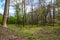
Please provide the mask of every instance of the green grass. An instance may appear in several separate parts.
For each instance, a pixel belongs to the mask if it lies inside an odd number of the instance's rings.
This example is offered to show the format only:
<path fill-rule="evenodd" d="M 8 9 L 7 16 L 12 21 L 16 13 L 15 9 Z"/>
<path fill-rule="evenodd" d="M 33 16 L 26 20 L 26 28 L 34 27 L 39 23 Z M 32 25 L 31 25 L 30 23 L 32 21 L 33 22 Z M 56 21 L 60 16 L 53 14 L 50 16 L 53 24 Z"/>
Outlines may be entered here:
<path fill-rule="evenodd" d="M 30 25 L 26 25 L 23 27 L 24 26 L 16 27 L 17 26 L 13 24 L 9 24 L 8 27 L 14 30 L 13 33 L 18 36 L 22 36 L 21 35 L 28 37 L 29 40 L 39 40 L 37 39 L 42 40 L 60 40 L 60 32 L 59 29 L 60 31 L 60 26 L 42 26 L 32 25 L 34 26 Z"/>

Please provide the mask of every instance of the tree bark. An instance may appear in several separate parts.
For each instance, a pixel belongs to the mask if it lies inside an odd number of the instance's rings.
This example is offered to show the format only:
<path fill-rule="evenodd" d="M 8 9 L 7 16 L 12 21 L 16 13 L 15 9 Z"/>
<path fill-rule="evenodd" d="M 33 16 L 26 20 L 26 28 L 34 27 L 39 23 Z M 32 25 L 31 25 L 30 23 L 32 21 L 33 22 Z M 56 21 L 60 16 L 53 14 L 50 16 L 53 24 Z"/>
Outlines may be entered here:
<path fill-rule="evenodd" d="M 2 23 L 2 27 L 7 27 L 7 19 L 9 10 L 9 6 L 10 0 L 5 0 L 5 5 L 3 17 Z"/>
<path fill-rule="evenodd" d="M 55 19 L 55 7 L 53 5 L 53 25 L 54 27 Z"/>

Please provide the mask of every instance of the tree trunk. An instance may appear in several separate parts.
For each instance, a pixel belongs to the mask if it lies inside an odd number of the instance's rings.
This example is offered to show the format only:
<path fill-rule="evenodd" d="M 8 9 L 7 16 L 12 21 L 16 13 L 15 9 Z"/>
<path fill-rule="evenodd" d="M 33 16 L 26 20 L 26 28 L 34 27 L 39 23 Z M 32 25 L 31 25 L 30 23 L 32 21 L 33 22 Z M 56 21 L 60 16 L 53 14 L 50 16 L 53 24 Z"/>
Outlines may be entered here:
<path fill-rule="evenodd" d="M 2 24 L 3 27 L 7 27 L 7 19 L 8 15 L 9 7 L 10 0 L 5 0 L 5 5 L 3 17 Z"/>
<path fill-rule="evenodd" d="M 55 7 L 53 7 L 53 25 L 54 27 L 55 19 Z"/>

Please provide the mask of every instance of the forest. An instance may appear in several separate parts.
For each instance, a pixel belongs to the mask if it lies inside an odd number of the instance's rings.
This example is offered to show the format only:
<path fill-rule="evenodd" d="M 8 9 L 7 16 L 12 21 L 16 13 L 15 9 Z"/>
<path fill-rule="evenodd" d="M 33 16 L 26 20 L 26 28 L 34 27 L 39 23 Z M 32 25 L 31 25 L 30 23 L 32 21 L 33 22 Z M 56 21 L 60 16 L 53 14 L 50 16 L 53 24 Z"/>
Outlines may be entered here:
<path fill-rule="evenodd" d="M 0 40 L 60 40 L 60 0 L 0 0 Z"/>

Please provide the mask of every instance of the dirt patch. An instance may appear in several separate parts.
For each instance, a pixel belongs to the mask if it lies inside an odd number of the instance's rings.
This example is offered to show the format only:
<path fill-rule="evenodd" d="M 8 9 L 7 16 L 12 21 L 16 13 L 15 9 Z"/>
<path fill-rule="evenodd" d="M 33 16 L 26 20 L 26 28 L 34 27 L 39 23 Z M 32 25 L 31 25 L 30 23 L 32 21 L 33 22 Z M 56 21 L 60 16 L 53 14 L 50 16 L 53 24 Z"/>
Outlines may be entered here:
<path fill-rule="evenodd" d="M 40 29 L 40 30 L 30 30 L 30 31 L 28 30 L 27 32 L 29 33 L 28 35 L 27 34 L 24 35 L 24 34 L 21 33 L 23 35 L 17 36 L 14 34 L 12 29 L 9 29 L 9 28 L 0 27 L 0 40 L 60 40 L 60 29 L 53 29 L 51 31 L 48 31 L 43 29 Z M 29 31 L 29 32 L 28 31 Z"/>
<path fill-rule="evenodd" d="M 27 40 L 27 38 L 23 36 L 23 37 L 21 36 L 19 37 L 13 34 L 13 30 L 10 29 L 9 28 L 0 27 L 0 40 Z M 24 37 L 24 38 L 23 38 Z"/>

